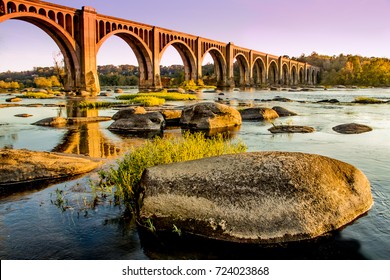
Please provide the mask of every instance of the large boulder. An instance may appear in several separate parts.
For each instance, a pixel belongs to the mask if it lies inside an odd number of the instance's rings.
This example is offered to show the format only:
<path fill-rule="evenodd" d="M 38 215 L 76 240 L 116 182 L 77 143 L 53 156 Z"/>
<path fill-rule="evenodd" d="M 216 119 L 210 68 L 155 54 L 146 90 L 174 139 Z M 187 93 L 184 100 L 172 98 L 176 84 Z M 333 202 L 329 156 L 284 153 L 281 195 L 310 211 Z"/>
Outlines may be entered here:
<path fill-rule="evenodd" d="M 252 108 L 248 108 L 240 110 L 241 115 L 243 120 L 269 120 L 274 119 L 279 117 L 278 113 L 274 110 L 269 108 L 258 107 L 254 107 Z"/>
<path fill-rule="evenodd" d="M 137 106 L 139 107 L 133 107 L 119 110 L 119 111 L 112 116 L 112 119 L 115 120 L 127 118 L 135 114 L 145 114 L 146 112 L 147 111 L 143 108 L 145 107 Z"/>
<path fill-rule="evenodd" d="M 220 240 L 247 243 L 275 243 L 302 240 L 317 237 L 346 225 L 370 209 L 373 203 L 369 182 L 364 174 L 352 165 L 333 159 L 318 155 L 286 152 L 255 152 L 221 156 L 152 167 L 147 169 L 142 176 L 141 185 L 143 192 L 143 200 L 139 218 L 141 223 L 152 223 L 157 232 L 171 232 L 173 228 L 180 229 L 182 233 Z"/>
<path fill-rule="evenodd" d="M 183 108 L 182 115 L 180 121 L 181 125 L 187 128 L 198 130 L 206 130 L 220 128 L 224 128 L 240 126 L 242 122 L 241 114 L 235 109 L 229 106 L 217 103 L 211 102 L 202 102 Z"/>
<path fill-rule="evenodd" d="M 109 130 L 114 131 L 120 132 L 141 133 L 146 132 L 161 131 L 165 126 L 165 122 L 164 118 L 162 114 L 158 112 L 150 112 L 143 114 L 134 114 L 130 115 L 126 118 L 121 118 L 117 120 L 108 127 Z"/>
<path fill-rule="evenodd" d="M 337 132 L 343 134 L 358 134 L 367 132 L 372 131 L 372 128 L 368 126 L 360 124 L 354 123 L 349 123 L 347 124 L 343 124 L 333 127 L 332 129 Z"/>
<path fill-rule="evenodd" d="M 46 152 L 38 152 L 26 150 L 18 150 L 0 149 L 0 186 L 7 187 L 11 187 L 12 185 L 29 183 L 37 181 L 66 179 L 73 176 L 86 173 L 98 167 L 103 163 L 99 160 L 95 160 L 81 156 L 76 156 Z"/>

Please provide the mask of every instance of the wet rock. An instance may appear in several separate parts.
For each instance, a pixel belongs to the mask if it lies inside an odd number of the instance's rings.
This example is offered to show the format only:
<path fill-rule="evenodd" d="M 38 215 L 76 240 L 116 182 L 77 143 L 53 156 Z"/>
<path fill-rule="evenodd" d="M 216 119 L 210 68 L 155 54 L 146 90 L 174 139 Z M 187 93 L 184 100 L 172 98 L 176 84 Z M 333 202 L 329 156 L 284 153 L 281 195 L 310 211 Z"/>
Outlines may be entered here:
<path fill-rule="evenodd" d="M 13 116 L 18 117 L 27 118 L 32 116 L 32 115 L 25 113 L 21 114 L 17 114 Z"/>
<path fill-rule="evenodd" d="M 13 98 L 8 98 L 4 101 L 9 102 L 18 102 L 22 101 L 22 99 L 17 97 L 11 97 Z"/>
<path fill-rule="evenodd" d="M 278 97 L 273 98 L 272 101 L 285 102 L 292 102 L 292 100 L 287 98 L 276 96 Z"/>
<path fill-rule="evenodd" d="M 204 102 L 202 103 L 198 103 L 184 108 L 182 114 L 180 121 L 180 124 L 184 127 L 197 130 L 206 130 L 218 128 L 225 128 L 229 127 L 240 126 L 242 122 L 241 114 L 235 109 L 229 106 L 222 104 L 210 102 Z"/>
<path fill-rule="evenodd" d="M 310 133 L 315 132 L 315 129 L 313 127 L 305 126 L 287 125 L 277 125 L 279 126 L 274 126 L 269 129 L 268 130 L 272 133 Z"/>
<path fill-rule="evenodd" d="M 38 152 L 26 150 L 18 150 L 0 149 L 0 186 L 8 188 L 12 187 L 12 185 L 32 182 L 36 181 L 65 179 L 72 176 L 86 173 L 96 168 L 102 164 L 102 161 L 79 156 L 75 156 L 45 152 Z"/>
<path fill-rule="evenodd" d="M 34 123 L 33 124 L 33 125 L 48 126 L 63 126 L 67 124 L 67 119 L 60 117 L 50 117 L 41 120 Z"/>
<path fill-rule="evenodd" d="M 126 133 L 141 133 L 155 131 L 161 131 L 165 126 L 165 122 L 164 118 L 162 114 L 158 112 L 150 112 L 143 114 L 136 114 L 130 115 L 126 118 L 121 118 L 117 120 L 108 127 L 109 130 L 114 131 Z"/>
<path fill-rule="evenodd" d="M 243 120 L 268 120 L 278 118 L 279 116 L 275 110 L 269 108 L 259 107 L 255 107 L 253 108 L 248 108 L 240 110 L 240 113 Z"/>
<path fill-rule="evenodd" d="M 325 100 L 321 100 L 316 103 L 339 103 L 339 100 L 335 99 L 323 99 Z"/>
<path fill-rule="evenodd" d="M 150 218 L 157 232 L 172 231 L 174 226 L 186 234 L 200 236 L 204 238 L 246 243 L 275 243 L 310 239 L 342 227 L 351 222 L 370 209 L 373 203 L 369 181 L 363 173 L 352 165 L 333 159 L 317 155 L 299 153 L 277 152 L 258 152 L 221 156 L 148 168 L 142 176 L 143 200 L 140 215 L 141 224 Z"/>
<path fill-rule="evenodd" d="M 372 128 L 368 126 L 360 124 L 354 123 L 350 123 L 348 124 L 344 124 L 333 127 L 332 129 L 337 132 L 343 134 L 358 134 L 367 132 L 372 131 Z"/>
<path fill-rule="evenodd" d="M 272 108 L 273 110 L 277 112 L 277 114 L 281 117 L 290 116 L 294 116 L 298 115 L 296 113 L 284 108 L 279 106 L 276 106 Z"/>
<path fill-rule="evenodd" d="M 135 114 L 145 114 L 146 112 L 145 108 L 140 106 L 136 107 L 133 107 L 119 110 L 118 112 L 114 114 L 112 118 L 113 120 L 117 120 L 125 118 L 129 118 L 131 116 Z"/>
<path fill-rule="evenodd" d="M 101 96 L 106 97 L 111 96 L 111 94 L 107 92 L 102 92 L 98 95 Z"/>
<path fill-rule="evenodd" d="M 123 93 L 123 89 L 118 88 L 114 90 L 114 93 Z"/>

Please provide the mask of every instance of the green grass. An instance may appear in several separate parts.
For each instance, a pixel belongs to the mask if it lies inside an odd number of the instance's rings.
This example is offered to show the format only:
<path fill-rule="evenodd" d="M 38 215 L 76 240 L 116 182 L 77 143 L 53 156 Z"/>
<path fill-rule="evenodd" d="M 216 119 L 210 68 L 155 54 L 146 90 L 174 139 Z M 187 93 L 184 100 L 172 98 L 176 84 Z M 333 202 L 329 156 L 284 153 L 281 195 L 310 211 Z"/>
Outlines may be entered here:
<path fill-rule="evenodd" d="M 361 96 L 360 97 L 356 97 L 355 99 L 355 103 L 371 104 L 375 104 L 382 103 L 384 102 L 378 99 L 369 97 Z"/>
<path fill-rule="evenodd" d="M 20 98 L 37 99 L 48 99 L 56 97 L 52 94 L 45 93 L 41 92 L 28 92 L 22 95 L 21 95 L 16 96 Z"/>
<path fill-rule="evenodd" d="M 120 104 L 124 104 L 124 102 L 115 102 L 97 101 L 81 101 L 77 106 L 82 109 L 90 109 L 107 108 L 116 105 Z"/>
<path fill-rule="evenodd" d="M 137 96 L 136 98 L 132 99 L 132 102 L 135 103 L 139 103 L 146 107 L 149 107 L 162 105 L 165 103 L 165 99 L 152 96 Z"/>
<path fill-rule="evenodd" d="M 140 192 L 139 185 L 143 171 L 147 168 L 161 164 L 179 162 L 197 159 L 225 154 L 229 154 L 245 152 L 247 148 L 241 141 L 234 143 L 229 140 L 224 139 L 222 135 L 220 134 L 212 138 L 205 138 L 203 133 L 195 133 L 185 132 L 182 138 L 171 138 L 165 139 L 157 138 L 146 142 L 143 146 L 133 149 L 118 162 L 118 167 L 113 167 L 101 176 L 102 181 L 107 185 L 108 184 L 116 187 L 116 197 L 122 201 L 128 211 L 135 214 Z"/>
<path fill-rule="evenodd" d="M 146 93 L 142 93 L 125 95 L 121 95 L 116 97 L 117 99 L 122 100 L 131 100 L 138 97 L 154 97 L 166 100 L 167 101 L 180 101 L 191 100 L 195 100 L 198 98 L 194 95 L 190 94 L 185 94 L 173 92 L 168 92 L 165 90 L 159 92 Z"/>

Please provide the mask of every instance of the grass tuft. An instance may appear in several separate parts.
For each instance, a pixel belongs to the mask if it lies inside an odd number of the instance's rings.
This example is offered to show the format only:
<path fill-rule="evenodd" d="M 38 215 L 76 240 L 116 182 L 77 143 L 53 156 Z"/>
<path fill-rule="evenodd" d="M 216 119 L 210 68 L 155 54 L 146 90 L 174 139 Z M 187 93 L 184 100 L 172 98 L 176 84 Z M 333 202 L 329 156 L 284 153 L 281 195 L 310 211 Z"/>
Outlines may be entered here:
<path fill-rule="evenodd" d="M 180 101 L 191 100 L 195 100 L 198 98 L 194 95 L 190 94 L 185 94 L 173 92 L 168 92 L 164 90 L 160 92 L 142 93 L 135 94 L 121 95 L 116 97 L 117 99 L 122 100 L 132 100 L 138 97 L 153 97 L 163 99 L 167 101 Z"/>
<path fill-rule="evenodd" d="M 204 134 L 199 132 L 195 133 L 185 132 L 182 138 L 171 138 L 165 139 L 157 138 L 146 142 L 143 146 L 133 149 L 118 162 L 118 167 L 113 167 L 103 175 L 107 182 L 116 187 L 116 196 L 120 198 L 127 210 L 134 214 L 136 212 L 136 208 L 140 193 L 140 189 L 139 185 L 143 171 L 147 168 L 161 164 L 165 164 L 185 161 L 226 154 L 231 154 L 245 152 L 247 148 L 246 145 L 239 141 L 234 143 L 229 140 L 224 139 L 221 133 L 212 138 L 205 138 Z"/>

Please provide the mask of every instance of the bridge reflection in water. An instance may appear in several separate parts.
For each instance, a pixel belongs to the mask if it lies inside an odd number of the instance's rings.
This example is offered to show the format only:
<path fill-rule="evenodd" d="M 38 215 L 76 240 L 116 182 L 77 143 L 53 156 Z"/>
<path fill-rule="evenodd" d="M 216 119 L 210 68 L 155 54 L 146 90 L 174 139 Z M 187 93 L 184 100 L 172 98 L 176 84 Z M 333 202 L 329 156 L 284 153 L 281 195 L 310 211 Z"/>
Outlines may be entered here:
<path fill-rule="evenodd" d="M 82 123 L 69 126 L 61 141 L 52 151 L 56 152 L 81 155 L 86 155 L 95 158 L 102 158 L 113 159 L 123 154 L 133 147 L 140 146 L 145 142 L 146 138 L 118 136 L 113 134 L 104 128 L 109 125 L 105 122 L 92 122 L 90 123 Z M 68 101 L 66 108 L 66 117 L 71 118 L 80 118 L 95 117 L 99 116 L 99 111 L 96 109 L 81 109 L 77 106 L 78 102 L 76 101 Z"/>

